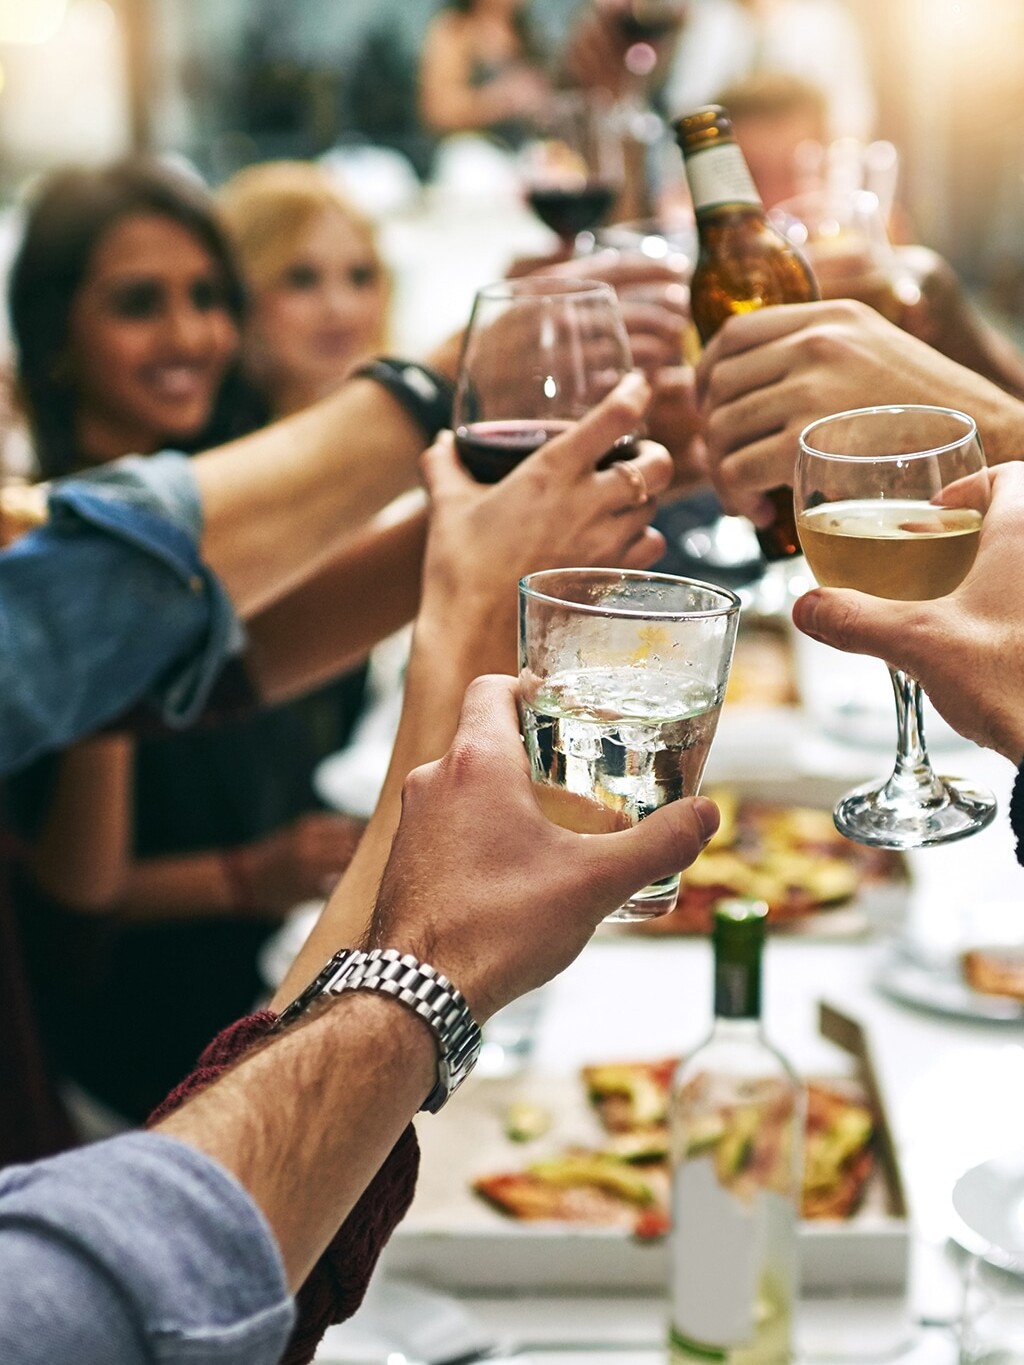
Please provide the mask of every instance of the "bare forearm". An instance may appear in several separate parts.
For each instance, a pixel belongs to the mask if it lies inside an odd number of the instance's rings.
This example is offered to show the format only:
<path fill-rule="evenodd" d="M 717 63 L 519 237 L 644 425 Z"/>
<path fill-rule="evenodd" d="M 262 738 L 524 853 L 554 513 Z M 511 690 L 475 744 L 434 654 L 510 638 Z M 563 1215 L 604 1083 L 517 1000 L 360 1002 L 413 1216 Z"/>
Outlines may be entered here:
<path fill-rule="evenodd" d="M 398 1004 L 362 993 L 350 993 L 315 1020 L 265 1047 L 158 1125 L 157 1130 L 192 1145 L 218 1161 L 240 1181 L 264 1213 L 278 1242 L 291 1288 L 298 1288 L 429 1093 L 436 1077 L 436 1049 L 428 1028 Z"/>
<path fill-rule="evenodd" d="M 353 380 L 331 397 L 301 413 L 196 459 L 194 469 L 204 507 L 203 554 L 225 585 L 240 614 L 247 617 L 262 610 L 316 571 L 341 544 L 398 495 L 416 484 L 416 459 L 425 442 L 423 432 L 385 390 L 369 380 Z"/>
<path fill-rule="evenodd" d="M 84 911 L 104 910 L 120 895 L 131 860 L 133 745 L 126 737 L 111 737 L 76 746 L 61 755 L 53 795 L 42 827 L 29 859 L 33 878 L 42 891 L 60 903 Z"/>
<path fill-rule="evenodd" d="M 968 336 L 959 344 L 944 348 L 952 358 L 972 368 L 1017 399 L 1024 399 L 1024 359 L 1011 343 L 983 319 L 976 318 Z"/>
<path fill-rule="evenodd" d="M 127 872 L 121 894 L 108 909 L 131 921 L 189 917 L 222 916 L 237 906 L 238 894 L 227 872 L 222 854 L 218 852 L 202 852 L 140 859 L 133 862 Z"/>
<path fill-rule="evenodd" d="M 974 392 L 965 394 L 963 409 L 975 418 L 983 441 L 987 462 L 993 465 L 1024 458 L 1024 401 L 991 382 L 979 377 Z M 953 406 L 962 406 L 956 400 Z"/>
<path fill-rule="evenodd" d="M 467 643 L 460 649 L 451 643 L 452 632 L 433 619 L 418 619 L 407 676 L 402 716 L 386 778 L 377 807 L 352 860 L 326 908 L 275 995 L 273 1008 L 282 1009 L 299 993 L 339 944 L 355 945 L 363 940 L 400 816 L 404 779 L 412 768 L 442 756 L 454 735 L 464 691 L 470 681 L 484 672 L 515 672 L 515 644 L 514 593 L 510 593 L 512 608 L 506 618 L 494 613 L 479 620 L 477 629 L 469 630 L 464 617 L 458 637 Z"/>
<path fill-rule="evenodd" d="M 259 614 L 249 624 L 248 671 L 263 700 L 276 703 L 313 689 L 363 660 L 373 646 L 411 620 L 418 604 L 427 520 L 426 511 L 418 510 L 392 526 L 359 536 L 310 580 Z"/>

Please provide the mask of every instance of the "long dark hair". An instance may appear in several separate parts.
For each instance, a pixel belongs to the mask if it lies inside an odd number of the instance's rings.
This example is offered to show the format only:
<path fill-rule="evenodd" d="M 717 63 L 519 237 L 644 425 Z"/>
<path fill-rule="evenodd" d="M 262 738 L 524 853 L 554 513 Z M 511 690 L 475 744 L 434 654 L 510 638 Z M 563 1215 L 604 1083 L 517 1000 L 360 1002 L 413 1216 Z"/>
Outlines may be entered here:
<path fill-rule="evenodd" d="M 153 160 L 128 159 L 100 168 L 66 168 L 51 173 L 41 182 L 28 207 L 24 235 L 10 274 L 8 299 L 12 331 L 17 348 L 19 395 L 25 407 L 42 477 L 49 478 L 69 473 L 82 463 L 75 432 L 77 393 L 62 369 L 73 301 L 86 276 L 94 250 L 107 232 L 123 218 L 149 212 L 173 220 L 193 235 L 210 254 L 220 274 L 226 309 L 238 325 L 243 321 L 246 293 L 231 247 L 216 218 L 204 186 L 184 174 Z M 250 397 L 235 366 L 225 378 L 208 427 L 184 445 L 191 450 L 218 443 L 252 426 Z"/>

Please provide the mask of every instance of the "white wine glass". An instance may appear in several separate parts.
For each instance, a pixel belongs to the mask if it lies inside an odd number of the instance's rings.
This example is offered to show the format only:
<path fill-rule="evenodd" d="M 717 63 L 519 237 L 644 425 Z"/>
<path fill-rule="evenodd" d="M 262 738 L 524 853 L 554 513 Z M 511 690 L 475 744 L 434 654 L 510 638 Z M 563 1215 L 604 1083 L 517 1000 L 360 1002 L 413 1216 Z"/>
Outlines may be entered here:
<path fill-rule="evenodd" d="M 592 281 L 533 276 L 493 283 L 477 291 L 463 345 L 453 407 L 453 423 L 459 457 L 478 483 L 495 483 L 547 440 L 561 433 L 591 410 L 632 368 L 630 343 L 615 291 L 607 284 Z M 634 436 L 626 435 L 608 453 L 608 461 L 632 458 L 635 453 Z"/>
<path fill-rule="evenodd" d="M 793 486 L 799 538 L 808 564 L 820 585 L 855 589 L 878 597 L 906 601 L 937 599 L 953 591 L 967 574 L 976 555 L 983 513 L 969 502 L 970 482 L 950 496 L 950 486 L 980 473 L 986 462 L 974 420 L 964 413 L 939 407 L 908 405 L 867 408 L 836 414 L 812 423 L 801 433 Z M 898 728 L 896 766 L 886 782 L 868 784 L 844 796 L 834 811 L 835 825 L 847 837 L 869 845 L 903 849 L 940 844 L 968 836 L 989 824 L 997 810 L 991 793 L 965 780 L 938 777 L 931 767 L 924 739 L 921 685 L 906 673 L 889 665 L 896 704 Z"/>

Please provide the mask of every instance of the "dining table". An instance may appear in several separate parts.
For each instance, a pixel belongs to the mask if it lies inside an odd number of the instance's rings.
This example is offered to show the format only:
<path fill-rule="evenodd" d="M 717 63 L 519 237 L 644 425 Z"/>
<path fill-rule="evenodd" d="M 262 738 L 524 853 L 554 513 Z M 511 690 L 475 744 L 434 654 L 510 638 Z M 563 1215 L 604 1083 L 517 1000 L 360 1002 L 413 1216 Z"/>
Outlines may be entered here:
<path fill-rule="evenodd" d="M 986 1018 L 951 977 L 962 947 L 980 934 L 1024 941 L 1024 880 L 1006 814 L 1014 771 L 1008 762 L 937 727 L 936 766 L 988 783 L 1001 807 L 991 827 L 954 845 L 905 852 L 907 879 L 890 895 L 867 899 L 859 914 L 822 913 L 804 928 L 769 934 L 764 967 L 764 1025 L 767 1036 L 806 1074 L 831 1074 L 844 1062 L 817 1026 L 822 1002 L 858 1022 L 867 1040 L 906 1198 L 906 1264 L 890 1285 L 832 1285 L 801 1296 L 797 1358 L 803 1361 L 954 1361 L 966 1259 L 977 1247 L 952 1208 L 951 1191 L 959 1174 L 986 1158 L 1024 1148 L 1024 1007 Z M 398 1231 L 379 1268 L 364 1311 L 349 1324 L 330 1330 L 317 1358 L 321 1362 L 447 1361 L 487 1352 L 539 1361 L 599 1358 L 613 1365 L 642 1365 L 665 1357 L 667 1292 L 627 1272 L 620 1286 L 604 1271 L 599 1284 L 587 1285 L 585 1268 L 542 1284 L 515 1246 L 515 1227 L 493 1243 L 494 1267 L 472 1264 L 487 1248 L 460 1257 L 456 1222 L 447 1249 Z M 542 990 L 525 1013 L 525 1036 L 503 1049 L 512 1057 L 506 1071 L 549 1085 L 571 1084 L 582 1066 L 598 1061 L 652 1059 L 684 1054 L 700 1042 L 712 1019 L 711 947 L 705 935 L 654 936 L 605 925 L 572 966 Z M 705 777 L 705 791 L 731 785 L 811 801 L 884 771 L 892 756 L 881 746 L 833 737 L 805 704 L 736 706 L 726 704 Z M 474 1086 L 492 1086 L 503 1065 L 489 1056 L 486 1028 L 484 1062 L 443 1115 L 418 1120 L 427 1160 L 464 1165 L 467 1182 L 474 1169 L 471 1142 L 450 1153 L 447 1138 L 431 1146 L 427 1126 L 445 1119 L 448 1135 L 460 1133 L 459 1106 L 471 1113 Z M 416 1323 L 411 1342 L 388 1335 L 408 1319 Z M 814 676 L 845 670 L 844 656 L 836 654 Z M 879 699 L 889 701 L 884 667 L 876 662 Z M 899 973 L 903 964 L 914 969 L 908 986 Z M 438 1339 L 422 1326 L 438 1319 Z"/>
<path fill-rule="evenodd" d="M 987 1016 L 949 976 L 964 945 L 981 934 L 1024 940 L 1024 871 L 1017 861 L 1007 815 L 1014 770 L 1009 762 L 952 734 L 932 713 L 929 718 L 936 768 L 985 782 L 996 795 L 1000 811 L 988 829 L 951 845 L 905 852 L 906 878 L 893 895 L 862 906 L 860 915 L 820 915 L 804 929 L 769 934 L 765 957 L 764 1022 L 767 1035 L 802 1071 L 827 1073 L 843 1060 L 817 1029 L 820 1006 L 828 1003 L 859 1023 L 867 1039 L 906 1197 L 906 1262 L 893 1284 L 803 1292 L 798 1311 L 797 1358 L 803 1362 L 897 1361 L 925 1365 L 956 1361 L 965 1261 L 978 1248 L 952 1208 L 951 1189 L 962 1171 L 995 1154 L 1024 1149 L 1024 1008 Z M 666 1358 L 667 1291 L 655 1283 L 587 1284 L 585 1271 L 544 1284 L 498 1239 L 494 1255 L 510 1257 L 483 1274 L 461 1278 L 435 1249 L 417 1256 L 414 1237 L 399 1230 L 383 1257 L 362 1310 L 350 1322 L 328 1330 L 316 1361 L 390 1365 L 511 1357 L 540 1365 L 596 1359 L 612 1365 L 651 1365 Z M 706 935 L 646 935 L 604 926 L 575 962 L 537 995 L 507 1063 L 509 1074 L 568 1084 L 588 1062 L 683 1055 L 699 1043 L 711 1024 L 712 954 Z M 795 671 L 795 696 L 785 704 L 725 704 L 704 787 L 733 784 L 755 791 L 764 785 L 816 804 L 892 767 L 896 722 L 884 666 L 796 640 L 788 622 L 776 621 Z M 503 271 L 510 258 L 546 247 L 546 232 L 512 199 L 432 196 L 385 229 L 385 245 L 397 274 L 398 342 L 420 353 L 465 319 L 474 288 Z M 473 1088 L 493 1084 L 503 1049 L 495 1043 L 491 1057 L 441 1115 L 419 1117 L 420 1132 L 443 1120 L 457 1133 L 461 1104 L 470 1110 Z M 852 681 L 868 703 L 859 716 L 836 698 Z"/>

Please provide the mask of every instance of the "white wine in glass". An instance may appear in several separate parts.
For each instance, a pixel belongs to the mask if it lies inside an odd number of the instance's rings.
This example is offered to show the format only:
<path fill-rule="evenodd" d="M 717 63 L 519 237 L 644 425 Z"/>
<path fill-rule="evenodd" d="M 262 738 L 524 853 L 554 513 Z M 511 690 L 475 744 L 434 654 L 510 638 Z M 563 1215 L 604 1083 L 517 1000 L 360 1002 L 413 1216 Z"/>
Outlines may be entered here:
<path fill-rule="evenodd" d="M 827 417 L 808 426 L 801 435 L 794 484 L 798 534 L 808 564 L 821 586 L 847 588 L 902 602 L 946 597 L 965 578 L 975 560 L 982 524 L 982 511 L 972 503 L 972 479 L 986 464 L 974 419 L 955 410 L 919 405 L 859 409 Z M 897 758 L 891 778 L 850 792 L 835 808 L 835 823 L 840 832 L 861 843 L 899 849 L 928 846 L 966 837 L 989 824 L 997 808 L 990 792 L 960 779 L 940 778 L 931 768 L 924 739 L 921 688 L 914 678 L 890 666 L 897 711 Z"/>
<path fill-rule="evenodd" d="M 520 580 L 520 722 L 538 801 L 549 820 L 587 835 L 611 833 L 633 825 L 667 803 L 697 794 L 721 711 L 738 623 L 739 599 L 726 589 L 669 575 L 609 568 L 564 568 L 537 572 Z M 616 921 L 641 921 L 672 911 L 678 898 L 678 872 L 644 888 L 608 917 Z"/>

